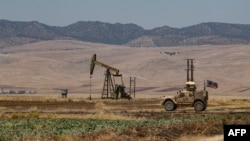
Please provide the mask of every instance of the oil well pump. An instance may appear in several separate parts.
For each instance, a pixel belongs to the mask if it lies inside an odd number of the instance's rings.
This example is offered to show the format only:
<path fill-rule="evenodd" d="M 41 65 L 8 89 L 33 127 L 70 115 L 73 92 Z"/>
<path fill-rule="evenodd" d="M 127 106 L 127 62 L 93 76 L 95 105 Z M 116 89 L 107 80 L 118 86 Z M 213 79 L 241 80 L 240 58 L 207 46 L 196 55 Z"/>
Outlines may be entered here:
<path fill-rule="evenodd" d="M 105 76 L 102 93 L 102 98 L 111 98 L 115 99 L 122 98 L 126 98 L 130 99 L 131 98 L 125 91 L 125 87 L 123 81 L 122 74 L 119 74 L 119 69 L 115 68 L 101 62 L 96 60 L 96 54 L 93 54 L 90 65 L 90 76 L 92 76 L 94 71 L 95 65 L 98 65 L 102 67 L 106 68 Z M 121 84 L 116 84 L 115 79 L 117 77 L 121 79 Z M 112 72 L 114 73 L 111 73 Z"/>

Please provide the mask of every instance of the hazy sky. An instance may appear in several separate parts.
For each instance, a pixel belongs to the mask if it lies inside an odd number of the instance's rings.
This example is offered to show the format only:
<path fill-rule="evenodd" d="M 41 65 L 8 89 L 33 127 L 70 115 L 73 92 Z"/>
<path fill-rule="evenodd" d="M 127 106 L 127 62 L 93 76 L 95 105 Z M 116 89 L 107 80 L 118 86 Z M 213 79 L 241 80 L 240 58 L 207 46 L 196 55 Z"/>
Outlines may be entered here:
<path fill-rule="evenodd" d="M 134 23 L 146 29 L 150 29 L 162 26 L 179 27 L 183 27 L 201 23 L 204 22 L 220 22 L 229 23 L 250 24 L 250 0 L 0 0 L 0 19 L 15 21 L 38 21 L 45 24 L 56 26 L 65 26 L 80 21 L 99 21 L 111 23 Z"/>

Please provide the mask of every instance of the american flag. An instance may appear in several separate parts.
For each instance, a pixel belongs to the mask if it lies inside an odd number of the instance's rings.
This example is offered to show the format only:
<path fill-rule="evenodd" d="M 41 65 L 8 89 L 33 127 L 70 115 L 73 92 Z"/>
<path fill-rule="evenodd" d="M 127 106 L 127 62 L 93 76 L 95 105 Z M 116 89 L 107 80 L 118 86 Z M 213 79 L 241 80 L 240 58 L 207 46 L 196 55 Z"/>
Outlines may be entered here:
<path fill-rule="evenodd" d="M 217 83 L 210 80 L 207 80 L 207 85 L 205 86 L 217 89 L 218 88 L 218 84 Z"/>

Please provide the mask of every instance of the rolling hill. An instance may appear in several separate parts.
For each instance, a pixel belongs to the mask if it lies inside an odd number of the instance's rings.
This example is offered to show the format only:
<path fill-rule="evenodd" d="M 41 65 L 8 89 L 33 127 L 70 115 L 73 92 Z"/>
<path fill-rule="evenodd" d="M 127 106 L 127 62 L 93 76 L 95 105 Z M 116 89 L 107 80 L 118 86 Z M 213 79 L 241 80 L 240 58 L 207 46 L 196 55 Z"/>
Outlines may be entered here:
<path fill-rule="evenodd" d="M 242 44 L 250 44 L 250 25 L 237 24 L 223 23 L 203 23 L 191 26 L 180 28 L 172 28 L 167 26 L 159 27 L 149 30 L 144 29 L 138 25 L 132 24 L 121 24 L 119 23 L 113 24 L 96 21 L 80 21 L 63 27 L 55 26 L 51 26 L 34 21 L 28 22 L 0 20 L 0 47 L 6 47 L 15 45 L 19 45 L 28 43 L 32 43 L 40 41 L 64 39 L 71 40 L 75 40 L 96 43 L 100 43 L 118 45 L 123 45 L 135 47 L 157 47 L 180 46 L 210 45 L 219 45 Z"/>
<path fill-rule="evenodd" d="M 119 69 L 123 76 L 127 92 L 129 85 L 129 77 L 136 77 L 136 97 L 159 97 L 166 94 L 172 95 L 179 89 L 183 88 L 186 80 L 186 58 L 195 58 L 194 65 L 195 65 L 194 78 L 198 89 L 203 89 L 203 82 L 208 79 L 217 82 L 219 86 L 218 89 L 207 88 L 209 92 L 210 98 L 221 96 L 225 97 L 248 98 L 250 89 L 249 85 L 250 81 L 250 50 L 249 45 L 225 45 L 221 46 L 215 45 L 211 46 L 198 46 L 180 47 L 158 48 L 151 47 L 145 48 L 136 48 L 124 46 L 101 44 L 69 40 L 53 40 L 49 41 L 43 41 L 5 48 L 0 49 L 0 72 L 1 88 L 6 89 L 14 88 L 35 89 L 38 94 L 60 96 L 59 88 L 65 88 L 69 89 L 69 96 L 76 94 L 83 97 L 87 97 L 90 92 L 90 76 L 89 71 L 90 63 L 93 53 L 97 54 L 97 60 Z M 92 93 L 100 97 L 104 79 L 104 75 L 105 69 L 96 65 L 91 81 L 92 85 Z"/>

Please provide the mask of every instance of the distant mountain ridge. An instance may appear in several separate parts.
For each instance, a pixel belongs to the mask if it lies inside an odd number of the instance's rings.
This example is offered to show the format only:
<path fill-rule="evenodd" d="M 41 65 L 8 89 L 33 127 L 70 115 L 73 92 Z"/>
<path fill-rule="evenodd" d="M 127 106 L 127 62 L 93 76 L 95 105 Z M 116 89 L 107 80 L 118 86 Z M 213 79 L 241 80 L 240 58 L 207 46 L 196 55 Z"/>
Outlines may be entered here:
<path fill-rule="evenodd" d="M 150 30 L 146 30 L 139 26 L 134 24 L 121 24 L 119 23 L 113 24 L 96 21 L 83 21 L 77 22 L 67 26 L 62 27 L 56 26 L 51 26 L 34 21 L 28 22 L 0 20 L 0 47 L 4 47 L 46 40 L 65 39 L 85 41 L 89 42 L 131 46 L 136 47 L 144 47 L 153 46 L 157 47 L 180 46 L 205 45 L 215 45 L 238 44 L 250 44 L 250 25 L 239 24 L 219 23 L 211 22 L 207 23 L 203 23 L 191 26 L 180 28 L 173 28 L 166 26 L 155 28 Z"/>

